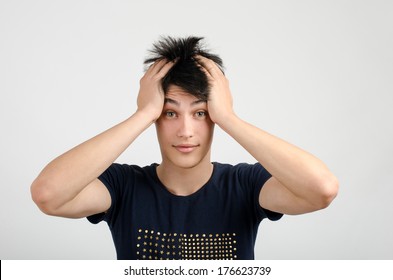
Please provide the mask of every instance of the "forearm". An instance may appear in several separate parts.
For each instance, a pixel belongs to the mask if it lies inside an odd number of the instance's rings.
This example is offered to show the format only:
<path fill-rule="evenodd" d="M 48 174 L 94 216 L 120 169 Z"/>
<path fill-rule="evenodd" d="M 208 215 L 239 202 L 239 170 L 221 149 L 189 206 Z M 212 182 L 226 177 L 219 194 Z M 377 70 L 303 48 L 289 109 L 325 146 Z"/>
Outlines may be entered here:
<path fill-rule="evenodd" d="M 293 145 L 258 128 L 240 119 L 233 114 L 218 125 L 230 135 L 241 145 L 259 162 L 282 184 L 298 197 L 307 199 L 311 194 L 322 192 L 326 182 L 332 178 L 332 175 L 322 161 L 310 154 Z"/>
<path fill-rule="evenodd" d="M 151 118 L 142 112 L 137 112 L 128 119 L 72 149 L 50 162 L 42 171 L 32 185 L 32 190 L 43 195 L 45 199 L 52 200 L 58 205 L 68 202 L 72 199 L 85 187 L 96 178 L 137 138 L 152 122 Z"/>

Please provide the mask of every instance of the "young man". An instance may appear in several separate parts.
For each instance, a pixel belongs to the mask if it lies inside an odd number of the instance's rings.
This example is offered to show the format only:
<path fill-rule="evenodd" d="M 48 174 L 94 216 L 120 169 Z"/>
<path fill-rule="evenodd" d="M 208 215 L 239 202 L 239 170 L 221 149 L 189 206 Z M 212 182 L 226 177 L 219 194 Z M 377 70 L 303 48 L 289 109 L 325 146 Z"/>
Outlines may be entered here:
<path fill-rule="evenodd" d="M 335 177 L 320 160 L 306 152 L 242 120 L 234 113 L 228 79 L 223 75 L 221 58 L 204 50 L 200 45 L 201 38 L 192 37 L 179 39 L 167 37 L 154 45 L 153 56 L 145 61 L 150 66 L 141 80 L 136 112 L 123 122 L 72 149 L 49 163 L 33 183 L 31 188 L 33 200 L 45 214 L 73 218 L 87 217 L 93 224 L 105 220 L 108 224 L 112 233 L 118 259 L 253 259 L 255 241 L 259 224 L 263 219 L 278 220 L 284 214 L 300 214 L 318 210 L 327 207 L 337 194 L 338 184 Z M 143 167 L 113 163 L 141 133 L 154 123 L 155 124 L 162 157 L 161 163 Z M 216 124 L 248 151 L 258 162 L 254 164 L 233 165 L 210 162 L 211 143 Z"/>

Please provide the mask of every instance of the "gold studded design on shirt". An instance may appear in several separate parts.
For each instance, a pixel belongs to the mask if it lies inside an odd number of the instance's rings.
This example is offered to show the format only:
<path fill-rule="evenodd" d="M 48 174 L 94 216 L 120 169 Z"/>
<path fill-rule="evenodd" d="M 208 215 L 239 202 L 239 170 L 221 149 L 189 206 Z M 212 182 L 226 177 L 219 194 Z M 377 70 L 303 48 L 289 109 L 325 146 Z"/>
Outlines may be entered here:
<path fill-rule="evenodd" d="M 236 233 L 220 233 L 222 234 L 204 233 L 188 234 L 180 233 L 167 233 L 151 230 L 143 229 L 139 229 L 137 233 L 137 240 L 136 249 L 137 259 L 146 260 L 172 260 L 176 259 L 193 260 L 210 260 L 214 259 L 221 260 L 232 260 L 237 259 L 237 248 Z"/>

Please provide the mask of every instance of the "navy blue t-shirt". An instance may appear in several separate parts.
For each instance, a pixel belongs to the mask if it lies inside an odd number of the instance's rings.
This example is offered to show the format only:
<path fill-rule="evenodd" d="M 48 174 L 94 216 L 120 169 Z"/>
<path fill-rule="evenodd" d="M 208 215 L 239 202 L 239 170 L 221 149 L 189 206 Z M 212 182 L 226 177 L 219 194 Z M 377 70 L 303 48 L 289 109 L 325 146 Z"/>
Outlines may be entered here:
<path fill-rule="evenodd" d="M 259 207 L 259 193 L 263 185 L 272 176 L 258 163 L 253 165 L 245 164 L 231 165 L 227 164 L 215 163 L 212 175 L 209 181 L 196 192 L 188 196 L 178 196 L 170 193 L 160 181 L 156 172 L 157 163 L 144 167 L 113 163 L 99 178 L 108 189 L 112 200 L 112 205 L 106 213 L 99 214 L 88 217 L 90 222 L 97 223 L 104 220 L 108 223 L 114 242 L 118 259 L 219 259 L 254 259 L 254 247 L 259 224 L 265 218 L 272 220 L 277 220 L 281 218 L 282 214 L 272 212 Z"/>

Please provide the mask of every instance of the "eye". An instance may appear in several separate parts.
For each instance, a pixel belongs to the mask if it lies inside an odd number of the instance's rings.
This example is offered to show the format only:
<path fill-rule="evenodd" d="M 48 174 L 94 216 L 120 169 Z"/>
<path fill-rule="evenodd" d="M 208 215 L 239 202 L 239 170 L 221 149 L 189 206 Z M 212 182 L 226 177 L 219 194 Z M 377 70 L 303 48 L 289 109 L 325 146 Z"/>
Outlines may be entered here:
<path fill-rule="evenodd" d="M 165 117 L 170 118 L 172 118 L 176 117 L 176 113 L 172 111 L 167 111 L 164 113 Z"/>
<path fill-rule="evenodd" d="M 197 111 L 195 115 L 197 116 L 195 117 L 201 118 L 205 117 L 207 114 L 207 112 L 205 111 Z"/>

